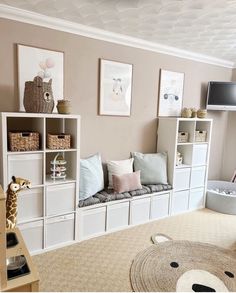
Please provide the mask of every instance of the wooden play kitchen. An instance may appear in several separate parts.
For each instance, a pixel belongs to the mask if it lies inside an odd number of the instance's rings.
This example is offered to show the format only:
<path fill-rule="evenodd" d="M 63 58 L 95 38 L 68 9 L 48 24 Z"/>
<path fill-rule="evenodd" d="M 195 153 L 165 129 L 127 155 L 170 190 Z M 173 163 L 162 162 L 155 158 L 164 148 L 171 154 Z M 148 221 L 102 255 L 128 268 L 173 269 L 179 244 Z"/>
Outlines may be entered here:
<path fill-rule="evenodd" d="M 5 230 L 6 223 L 6 219 L 5 217 L 6 213 L 5 200 L 6 200 L 4 191 L 0 185 L 0 217 L 1 215 L 0 224 L 0 291 L 7 292 L 25 292 L 27 291 L 32 292 L 38 291 L 39 283 L 38 273 L 33 263 L 30 255 L 23 240 L 22 236 L 20 232 L 17 228 L 10 230 Z"/>

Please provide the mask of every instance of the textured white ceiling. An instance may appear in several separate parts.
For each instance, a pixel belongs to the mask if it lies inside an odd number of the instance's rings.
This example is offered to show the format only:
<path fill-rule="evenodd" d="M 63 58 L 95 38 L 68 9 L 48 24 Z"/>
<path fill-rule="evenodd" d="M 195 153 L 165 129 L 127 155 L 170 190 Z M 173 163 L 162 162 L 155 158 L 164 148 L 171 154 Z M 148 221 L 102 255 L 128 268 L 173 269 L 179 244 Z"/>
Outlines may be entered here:
<path fill-rule="evenodd" d="M 50 16 L 59 18 L 97 28 L 134 37 L 153 42 L 174 47 L 231 61 L 236 62 L 236 0 L 115 0 L 10 0 L 0 0 L 0 3 Z"/>

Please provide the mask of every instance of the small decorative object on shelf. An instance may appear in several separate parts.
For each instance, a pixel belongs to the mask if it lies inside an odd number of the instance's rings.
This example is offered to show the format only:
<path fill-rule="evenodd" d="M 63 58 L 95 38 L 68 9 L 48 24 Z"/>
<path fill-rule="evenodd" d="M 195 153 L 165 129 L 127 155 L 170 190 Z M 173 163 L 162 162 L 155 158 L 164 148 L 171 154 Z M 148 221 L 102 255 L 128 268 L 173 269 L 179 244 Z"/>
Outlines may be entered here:
<path fill-rule="evenodd" d="M 207 132 L 208 131 L 202 131 L 196 130 L 195 133 L 195 142 L 206 142 Z"/>
<path fill-rule="evenodd" d="M 66 169 L 65 164 L 66 166 L 67 162 L 64 158 L 62 154 L 58 153 L 50 163 L 51 163 L 51 179 L 55 180 L 58 179 L 65 179 L 66 177 Z"/>
<path fill-rule="evenodd" d="M 72 101 L 68 100 L 62 99 L 64 100 L 58 100 L 57 107 L 58 113 L 61 114 L 70 114 L 71 112 L 72 107 L 71 106 L 71 102 Z"/>
<path fill-rule="evenodd" d="M 47 147 L 50 149 L 54 149 L 52 150 L 59 149 L 70 149 L 71 143 L 71 135 L 62 133 L 63 134 L 48 134 L 47 137 Z"/>
<path fill-rule="evenodd" d="M 26 81 L 25 83 L 24 98 L 23 102 L 26 112 L 33 113 L 52 113 L 54 106 L 54 102 L 52 88 L 52 79 L 49 80 L 49 82 L 44 82 L 42 78 L 40 76 L 36 76 L 33 81 Z"/>
<path fill-rule="evenodd" d="M 196 118 L 197 116 L 197 109 L 195 108 L 191 108 L 192 113 L 191 118 Z"/>
<path fill-rule="evenodd" d="M 12 151 L 34 151 L 39 150 L 39 133 L 37 132 L 31 132 L 28 131 L 24 132 L 8 132 L 9 142 L 9 150 Z"/>
<path fill-rule="evenodd" d="M 184 143 L 188 142 L 188 136 L 189 136 L 188 132 L 178 132 L 178 143 Z"/>
<path fill-rule="evenodd" d="M 206 118 L 207 114 L 207 110 L 205 109 L 199 109 L 197 112 L 197 117 L 200 118 Z"/>
<path fill-rule="evenodd" d="M 181 117 L 186 118 L 191 118 L 192 116 L 192 112 L 191 108 L 183 108 L 181 112 Z"/>
<path fill-rule="evenodd" d="M 183 164 L 183 158 L 181 153 L 177 151 L 176 156 L 176 166 L 178 166 Z"/>

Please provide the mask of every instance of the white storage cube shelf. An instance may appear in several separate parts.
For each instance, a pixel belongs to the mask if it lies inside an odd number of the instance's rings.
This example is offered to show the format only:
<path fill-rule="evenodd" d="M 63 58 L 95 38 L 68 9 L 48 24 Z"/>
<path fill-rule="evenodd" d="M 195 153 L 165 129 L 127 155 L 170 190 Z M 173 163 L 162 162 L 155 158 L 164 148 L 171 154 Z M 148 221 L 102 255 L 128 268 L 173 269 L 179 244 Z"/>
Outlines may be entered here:
<path fill-rule="evenodd" d="M 187 211 L 189 206 L 189 190 L 185 190 L 183 191 L 173 192 L 172 202 L 171 209 L 171 214 L 178 214 Z"/>
<path fill-rule="evenodd" d="M 43 217 L 43 188 L 33 188 L 33 189 L 21 191 L 19 194 L 18 199 L 18 223 L 31 220 L 35 218 L 38 218 Z"/>
<path fill-rule="evenodd" d="M 19 224 L 18 226 L 22 234 L 27 247 L 31 253 L 37 252 L 43 249 L 44 245 L 43 234 L 44 233 L 43 222 L 42 220 L 38 221 L 23 224 Z"/>
<path fill-rule="evenodd" d="M 192 169 L 191 176 L 191 180 L 190 187 L 192 188 L 203 187 L 205 184 L 205 169 L 207 169 L 203 166 L 204 167 L 193 167 Z"/>
<path fill-rule="evenodd" d="M 194 189 L 191 189 L 190 193 L 189 204 L 189 209 L 192 210 L 198 209 L 203 207 L 204 205 L 204 188 L 198 188 Z"/>
<path fill-rule="evenodd" d="M 10 182 L 13 175 L 16 177 L 20 177 L 31 181 L 32 186 L 42 185 L 43 183 L 43 155 L 41 154 L 19 154 L 15 155 L 9 155 L 8 158 L 8 182 Z"/>
<path fill-rule="evenodd" d="M 150 197 L 146 197 L 148 198 L 137 199 L 131 202 L 131 209 L 130 213 L 131 219 L 131 224 L 134 225 L 146 222 L 149 220 L 150 216 L 150 201 L 151 201 Z"/>
<path fill-rule="evenodd" d="M 116 204 L 112 205 L 109 205 L 107 208 L 107 230 L 115 230 L 120 228 L 125 227 L 129 225 L 129 202 L 125 202 L 123 203 Z"/>
<path fill-rule="evenodd" d="M 207 161 L 207 156 L 208 144 L 201 144 L 197 145 L 193 145 L 193 149 L 192 164 L 194 166 L 201 165 L 205 165 Z"/>
<path fill-rule="evenodd" d="M 18 216 L 17 221 L 20 229 L 31 253 L 42 252 L 44 248 L 49 248 L 76 240 L 75 237 L 75 217 L 78 204 L 79 163 L 80 155 L 80 115 L 74 115 L 48 114 L 34 113 L 17 113 L 1 113 L 0 117 L 2 136 L 0 143 L 2 162 L 0 176 L 0 180 L 5 191 L 13 176 L 31 180 L 31 189 L 20 191 L 18 198 Z M 38 132 L 40 137 L 40 146 L 39 150 L 32 151 L 10 152 L 8 143 L 8 131 L 27 131 Z M 64 180 L 57 180 L 53 181 L 50 177 L 51 169 L 50 161 L 55 157 L 58 152 L 62 153 L 67 161 L 67 178 Z M 71 148 L 64 150 L 49 150 L 47 147 L 47 133 L 57 134 L 62 133 L 71 134 Z"/>
<path fill-rule="evenodd" d="M 74 236 L 75 224 L 74 214 L 69 214 L 71 215 L 67 215 L 50 218 L 46 220 L 46 248 L 49 247 L 55 246 L 60 244 L 68 242 L 72 242 L 74 240 Z"/>
<path fill-rule="evenodd" d="M 171 193 L 166 193 L 168 194 L 155 195 L 152 197 L 151 208 L 151 219 L 157 219 L 161 218 L 166 217 L 169 215 L 170 194 Z"/>
<path fill-rule="evenodd" d="M 76 195 L 75 188 L 75 183 L 70 183 L 72 184 L 63 184 L 52 186 L 47 186 L 46 189 L 46 215 L 49 216 L 71 212 L 73 212 L 75 208 L 75 199 Z"/>
<path fill-rule="evenodd" d="M 175 170 L 174 179 L 174 190 L 179 191 L 177 190 L 181 190 L 188 189 L 190 185 L 190 182 L 191 168 L 180 168 L 182 169 L 177 169 Z"/>

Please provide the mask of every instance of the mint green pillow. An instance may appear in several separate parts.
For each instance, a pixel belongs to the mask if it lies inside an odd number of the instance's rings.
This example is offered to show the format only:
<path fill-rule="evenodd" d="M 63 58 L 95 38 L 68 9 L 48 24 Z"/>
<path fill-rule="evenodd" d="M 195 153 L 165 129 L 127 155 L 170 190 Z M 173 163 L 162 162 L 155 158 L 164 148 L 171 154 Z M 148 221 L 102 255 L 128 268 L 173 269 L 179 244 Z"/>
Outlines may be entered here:
<path fill-rule="evenodd" d="M 141 172 L 141 184 L 167 184 L 167 153 L 161 153 L 145 154 L 137 152 L 130 153 L 134 159 L 134 171 L 136 171 L 140 170 Z"/>
<path fill-rule="evenodd" d="M 79 200 L 83 200 L 88 198 L 94 195 L 98 192 L 104 189 L 104 177 L 101 158 L 100 154 L 96 154 L 92 156 L 85 159 L 81 159 L 80 162 L 80 174 L 79 195 Z"/>

